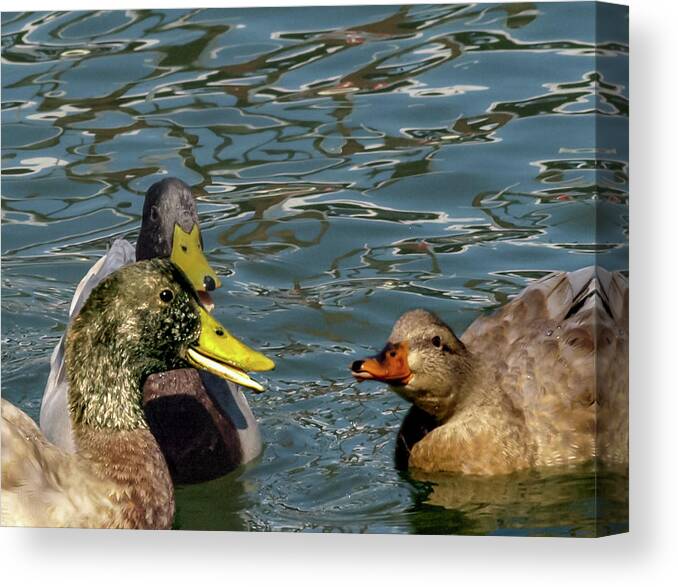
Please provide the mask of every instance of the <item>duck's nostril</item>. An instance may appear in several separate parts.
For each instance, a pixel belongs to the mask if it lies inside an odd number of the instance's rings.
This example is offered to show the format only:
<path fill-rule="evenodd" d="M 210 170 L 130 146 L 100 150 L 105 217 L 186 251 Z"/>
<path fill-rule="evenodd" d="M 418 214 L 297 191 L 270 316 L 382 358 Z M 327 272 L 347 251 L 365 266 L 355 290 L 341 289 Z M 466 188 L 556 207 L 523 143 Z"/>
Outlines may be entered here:
<path fill-rule="evenodd" d="M 224 331 L 221 329 L 216 329 L 215 332 L 217 336 L 222 336 L 224 335 Z"/>
<path fill-rule="evenodd" d="M 364 361 L 360 360 L 357 360 L 353 362 L 351 366 L 351 370 L 354 372 L 360 372 L 362 368 Z"/>
<path fill-rule="evenodd" d="M 204 278 L 204 285 L 206 290 L 208 291 L 212 291 L 216 288 L 216 284 L 214 279 L 211 276 L 207 275 Z"/>

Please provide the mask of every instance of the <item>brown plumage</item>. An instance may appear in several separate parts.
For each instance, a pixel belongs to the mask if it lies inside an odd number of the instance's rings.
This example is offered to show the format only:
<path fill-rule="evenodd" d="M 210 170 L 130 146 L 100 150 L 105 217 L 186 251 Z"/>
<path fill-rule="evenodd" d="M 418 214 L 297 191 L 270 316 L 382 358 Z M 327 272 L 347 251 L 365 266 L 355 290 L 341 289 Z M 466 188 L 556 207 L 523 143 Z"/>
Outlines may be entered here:
<path fill-rule="evenodd" d="M 145 429 L 114 431 L 78 430 L 79 452 L 74 454 L 66 452 L 47 441 L 33 421 L 24 413 L 6 401 L 2 400 L 2 526 L 163 529 L 171 527 L 174 510 L 174 496 L 172 482 L 164 459 L 151 433 Z"/>
<path fill-rule="evenodd" d="M 555 273 L 535 282 L 494 314 L 476 319 L 460 339 L 436 316 L 422 309 L 405 313 L 396 323 L 386 348 L 375 358 L 355 362 L 351 369 L 358 380 L 375 379 L 388 382 L 397 393 L 415 404 L 400 432 L 396 460 L 423 471 L 452 471 L 480 475 L 504 474 L 524 468 L 576 464 L 597 459 L 610 464 L 628 463 L 628 283 L 621 274 L 587 268 L 571 273 Z"/>

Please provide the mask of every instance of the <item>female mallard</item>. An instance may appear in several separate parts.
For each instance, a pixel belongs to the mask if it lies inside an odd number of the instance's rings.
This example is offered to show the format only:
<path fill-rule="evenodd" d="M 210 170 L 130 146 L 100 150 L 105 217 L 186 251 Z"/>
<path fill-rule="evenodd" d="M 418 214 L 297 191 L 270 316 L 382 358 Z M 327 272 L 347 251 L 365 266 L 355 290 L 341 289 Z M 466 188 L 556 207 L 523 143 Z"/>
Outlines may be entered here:
<path fill-rule="evenodd" d="M 124 267 L 110 275 L 94 289 L 68 329 L 65 346 L 65 366 L 68 383 L 68 404 L 77 451 L 71 454 L 49 443 L 27 415 L 2 400 L 2 525 L 138 528 L 169 528 L 173 520 L 174 496 L 170 475 L 161 451 L 148 426 L 142 405 L 142 385 L 149 375 L 190 364 L 249 387 L 260 388 L 244 371 L 269 370 L 275 366 L 271 360 L 241 343 L 203 309 L 193 288 L 182 272 L 168 260 L 153 259 Z"/>
<path fill-rule="evenodd" d="M 408 311 L 396 322 L 387 344 L 379 355 L 352 363 L 352 374 L 360 381 L 371 379 L 387 382 L 396 393 L 414 404 L 401 426 L 396 451 L 396 465 L 429 471 L 448 471 L 479 475 L 503 474 L 530 467 L 574 464 L 597 459 L 609 463 L 628 463 L 628 285 L 623 275 L 592 267 L 569 273 L 554 273 L 532 284 L 495 314 L 475 320 L 460 339 L 440 318 L 424 310 Z"/>
<path fill-rule="evenodd" d="M 183 482 L 196 482 L 219 476 L 256 457 L 262 451 L 261 437 L 257 423 L 244 395 L 238 387 L 204 371 L 182 370 L 165 376 L 157 375 L 149 378 L 145 401 L 147 418 L 168 462 L 173 479 Z M 197 291 L 204 306 L 211 310 L 213 305 L 208 292 L 220 286 L 220 281 L 203 254 L 195 200 L 188 185 L 175 178 L 167 178 L 152 185 L 147 191 L 144 203 L 141 229 L 135 248 L 122 238 L 114 241 L 108 253 L 94 265 L 77 287 L 69 312 L 72 321 L 96 285 L 112 272 L 135 261 L 156 258 L 168 258 L 181 268 Z M 52 355 L 50 373 L 43 397 L 40 415 L 40 426 L 47 439 L 66 451 L 74 452 L 75 444 L 67 407 L 68 390 L 65 375 L 62 337 Z"/>

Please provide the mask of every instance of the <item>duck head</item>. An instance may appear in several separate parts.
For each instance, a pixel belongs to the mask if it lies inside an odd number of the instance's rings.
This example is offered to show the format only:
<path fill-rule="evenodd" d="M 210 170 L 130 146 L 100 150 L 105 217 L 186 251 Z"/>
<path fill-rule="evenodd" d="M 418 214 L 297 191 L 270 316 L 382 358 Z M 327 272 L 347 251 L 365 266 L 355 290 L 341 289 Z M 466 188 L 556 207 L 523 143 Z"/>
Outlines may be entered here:
<path fill-rule="evenodd" d="M 274 368 L 274 362 L 236 339 L 200 305 L 197 295 L 187 277 L 169 259 L 151 259 L 121 268 L 106 278 L 93 290 L 82 309 L 69 328 L 66 338 L 65 362 L 69 384 L 69 408 L 76 433 L 79 426 L 125 430 L 147 427 L 142 408 L 142 390 L 144 381 L 150 374 L 192 365 L 255 390 L 263 392 L 263 387 L 247 375 L 246 371 L 265 371 Z"/>
<path fill-rule="evenodd" d="M 221 286 L 220 280 L 205 258 L 203 251 L 195 200 L 189 186 L 177 178 L 167 178 L 152 185 L 147 191 L 144 204 L 141 229 L 136 247 L 136 261 L 157 258 L 170 258 L 186 275 L 198 293 L 204 306 L 210 310 L 214 307 L 208 292 Z"/>
<path fill-rule="evenodd" d="M 472 359 L 470 353 L 450 328 L 436 315 L 425 310 L 419 309 L 407 312 L 396 322 L 386 345 L 379 354 L 365 359 L 354 361 L 351 367 L 352 374 L 358 381 L 375 380 L 389 384 L 393 391 L 441 421 L 448 417 L 467 385 L 472 371 Z"/>

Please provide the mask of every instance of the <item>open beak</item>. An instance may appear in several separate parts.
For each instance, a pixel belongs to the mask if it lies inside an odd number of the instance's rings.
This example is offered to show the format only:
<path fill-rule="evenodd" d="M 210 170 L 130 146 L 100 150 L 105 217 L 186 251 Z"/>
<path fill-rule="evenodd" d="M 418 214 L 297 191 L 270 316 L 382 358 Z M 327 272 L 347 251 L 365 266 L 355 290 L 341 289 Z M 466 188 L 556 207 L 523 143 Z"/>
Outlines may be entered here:
<path fill-rule="evenodd" d="M 199 299 L 202 306 L 210 313 L 214 310 L 214 303 L 209 293 L 205 292 L 207 291 L 196 290 Z"/>
<path fill-rule="evenodd" d="M 186 352 L 186 358 L 191 365 L 210 372 L 225 379 L 260 392 L 264 391 L 264 386 L 250 378 L 246 371 L 267 371 L 275 368 L 275 364 L 271 359 L 252 349 L 234 337 L 214 318 L 204 308 L 200 307 L 201 333 L 196 344 L 189 347 Z"/>
<path fill-rule="evenodd" d="M 412 374 L 408 362 L 408 345 L 406 341 L 399 343 L 388 343 L 384 349 L 376 356 L 354 362 L 351 367 L 352 375 L 359 381 L 371 379 L 385 382 L 391 385 L 405 385 L 410 381 Z"/>
<path fill-rule="evenodd" d="M 208 292 L 221 286 L 221 282 L 216 273 L 210 266 L 202 250 L 199 227 L 195 223 L 190 233 L 184 231 L 179 225 L 175 224 L 173 234 L 172 251 L 169 259 L 182 270 L 200 296 L 201 302 L 210 312 L 215 307 Z"/>

